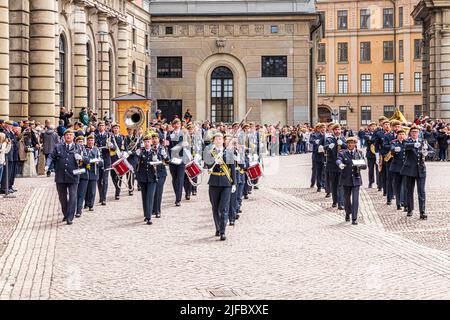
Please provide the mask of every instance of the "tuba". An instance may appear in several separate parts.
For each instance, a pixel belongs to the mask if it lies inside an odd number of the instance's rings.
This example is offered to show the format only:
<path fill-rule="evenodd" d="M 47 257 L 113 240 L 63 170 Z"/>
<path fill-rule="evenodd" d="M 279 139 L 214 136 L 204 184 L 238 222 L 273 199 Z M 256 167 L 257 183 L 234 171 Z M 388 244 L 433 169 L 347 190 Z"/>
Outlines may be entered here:
<path fill-rule="evenodd" d="M 146 118 L 144 112 L 140 107 L 136 106 L 133 106 L 128 109 L 127 110 L 124 115 L 124 122 L 126 127 L 128 128 L 139 129 L 144 123 Z"/>

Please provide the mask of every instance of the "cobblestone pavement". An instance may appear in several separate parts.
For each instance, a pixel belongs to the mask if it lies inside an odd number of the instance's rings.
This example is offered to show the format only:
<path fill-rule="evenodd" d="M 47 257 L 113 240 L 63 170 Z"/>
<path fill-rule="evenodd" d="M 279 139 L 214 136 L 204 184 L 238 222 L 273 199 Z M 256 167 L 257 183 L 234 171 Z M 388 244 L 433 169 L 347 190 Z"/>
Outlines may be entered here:
<path fill-rule="evenodd" d="M 266 179 L 244 204 L 244 212 L 235 227 L 227 227 L 227 241 L 221 242 L 215 236 L 206 186 L 200 187 L 198 196 L 183 202 L 180 208 L 173 206 L 174 199 L 170 181 L 166 182 L 162 217 L 149 226 L 144 224 L 139 192 L 132 197 L 123 195 L 120 201 L 114 201 L 110 193 L 106 207 L 96 206 L 94 212 L 85 212 L 71 227 L 61 223 L 54 184 L 48 179 L 43 187 L 34 189 L 4 253 L 0 259 L 0 298 L 5 299 L 205 299 L 276 299 L 450 299 L 450 260 L 448 235 L 450 200 L 445 199 L 444 193 L 448 194 L 448 164 L 429 164 L 429 174 L 434 176 L 428 179 L 429 220 L 420 222 L 417 214 L 407 221 L 402 214 L 385 206 L 375 190 L 363 190 L 362 223 L 355 227 L 343 222 L 343 213 L 330 209 L 330 201 L 309 188 L 310 168 L 310 156 L 301 155 L 281 158 L 269 158 L 265 166 Z M 442 200 L 437 204 L 430 203 L 434 198 Z"/>

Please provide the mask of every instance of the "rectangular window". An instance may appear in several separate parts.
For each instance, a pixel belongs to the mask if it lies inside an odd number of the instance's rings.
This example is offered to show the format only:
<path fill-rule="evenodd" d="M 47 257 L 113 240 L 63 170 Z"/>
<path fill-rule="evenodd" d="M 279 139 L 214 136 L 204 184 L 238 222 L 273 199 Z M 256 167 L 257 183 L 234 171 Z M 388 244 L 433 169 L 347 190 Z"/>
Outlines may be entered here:
<path fill-rule="evenodd" d="M 338 43 L 338 62 L 348 62 L 348 43 Z"/>
<path fill-rule="evenodd" d="M 385 105 L 384 108 L 384 116 L 388 118 L 391 118 L 393 116 L 395 111 L 395 107 L 392 105 Z"/>
<path fill-rule="evenodd" d="M 399 61 L 403 61 L 404 59 L 404 44 L 403 40 L 399 40 Z"/>
<path fill-rule="evenodd" d="M 400 105 L 399 108 L 402 113 L 403 115 L 404 113 L 404 105 Z"/>
<path fill-rule="evenodd" d="M 399 91 L 400 93 L 404 92 L 404 73 L 399 73 Z"/>
<path fill-rule="evenodd" d="M 318 85 L 317 92 L 319 94 L 325 94 L 326 92 L 326 76 L 324 75 L 319 75 L 317 85 Z"/>
<path fill-rule="evenodd" d="M 337 12 L 338 22 L 338 30 L 346 30 L 348 27 L 348 14 L 347 10 L 340 10 Z"/>
<path fill-rule="evenodd" d="M 347 125 L 347 107 L 345 106 L 340 106 L 339 109 L 339 123 L 342 125 Z"/>
<path fill-rule="evenodd" d="M 386 61 L 392 61 L 393 59 L 393 41 L 384 41 L 383 44 L 383 60 Z"/>
<path fill-rule="evenodd" d="M 147 53 L 149 50 L 149 38 L 147 34 L 145 36 L 145 41 L 144 39 L 145 43 L 145 49 Z"/>
<path fill-rule="evenodd" d="M 394 74 L 390 73 L 386 74 L 384 74 L 384 93 L 393 93 L 394 91 Z"/>
<path fill-rule="evenodd" d="M 272 27 L 271 25 L 271 33 L 274 34 L 278 33 L 278 26 L 277 25 L 273 25 Z"/>
<path fill-rule="evenodd" d="M 414 59 L 420 59 L 421 57 L 421 49 L 422 41 L 419 39 L 415 39 L 414 42 Z"/>
<path fill-rule="evenodd" d="M 174 33 L 173 27 L 171 26 L 166 26 L 165 29 L 165 34 L 168 35 L 173 35 Z"/>
<path fill-rule="evenodd" d="M 371 106 L 361 106 L 361 124 L 364 125 L 368 125 L 372 122 L 371 117 Z"/>
<path fill-rule="evenodd" d="M 319 43 L 318 46 L 318 63 L 325 63 L 326 61 L 326 45 L 323 43 Z"/>
<path fill-rule="evenodd" d="M 320 18 L 321 24 L 322 34 L 323 38 L 325 36 L 326 24 L 326 19 L 325 21 L 326 16 L 324 11 L 319 11 L 321 12 L 318 12 Z"/>
<path fill-rule="evenodd" d="M 386 8 L 384 9 L 383 10 L 383 28 L 393 28 L 394 26 L 394 19 L 393 8 Z"/>
<path fill-rule="evenodd" d="M 133 26 L 132 29 L 132 44 L 135 46 L 137 42 L 137 34 L 136 27 Z"/>
<path fill-rule="evenodd" d="M 422 76 L 421 72 L 415 72 L 414 75 L 414 91 L 417 92 L 421 92 L 422 90 Z"/>
<path fill-rule="evenodd" d="M 262 59 L 262 77 L 287 77 L 287 56 L 263 56 Z"/>
<path fill-rule="evenodd" d="M 360 61 L 363 62 L 370 62 L 371 60 L 371 43 L 369 42 L 361 42 L 360 45 Z"/>
<path fill-rule="evenodd" d="M 157 77 L 160 78 L 182 78 L 182 57 L 157 57 Z"/>
<path fill-rule="evenodd" d="M 398 17 L 399 21 L 398 23 L 399 27 L 403 27 L 403 7 L 399 7 L 399 15 Z"/>
<path fill-rule="evenodd" d="M 348 75 L 338 75 L 338 93 L 341 94 L 347 94 L 348 92 Z"/>
<path fill-rule="evenodd" d="M 157 100 L 157 108 L 161 110 L 162 114 L 162 117 L 166 119 L 170 122 L 171 121 L 175 118 L 175 116 L 181 117 L 182 115 L 182 100 L 167 100 L 163 99 L 165 100 Z"/>
<path fill-rule="evenodd" d="M 423 113 L 422 105 L 415 105 L 414 108 L 414 113 L 415 117 L 420 117 Z"/>
<path fill-rule="evenodd" d="M 361 93 L 366 94 L 371 93 L 371 74 L 361 74 Z"/>
<path fill-rule="evenodd" d="M 360 12 L 360 29 L 369 29 L 370 27 L 370 11 L 367 9 L 361 9 Z"/>

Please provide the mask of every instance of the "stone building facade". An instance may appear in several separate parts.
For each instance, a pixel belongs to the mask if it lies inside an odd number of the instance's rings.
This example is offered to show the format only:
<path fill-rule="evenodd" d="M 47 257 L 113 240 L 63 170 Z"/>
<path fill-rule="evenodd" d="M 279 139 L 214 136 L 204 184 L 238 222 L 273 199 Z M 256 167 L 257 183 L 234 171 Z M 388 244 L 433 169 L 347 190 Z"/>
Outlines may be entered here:
<path fill-rule="evenodd" d="M 283 0 L 273 1 L 267 0 L 219 1 L 162 1 L 150 1 L 151 23 L 151 95 L 154 106 L 160 108 L 164 116 L 170 119 L 176 115 L 182 116 L 188 108 L 196 119 L 227 122 L 240 121 L 251 107 L 248 119 L 263 123 L 275 123 L 279 121 L 285 124 L 311 122 L 312 108 L 314 98 L 311 73 L 314 67 L 310 60 L 319 19 L 315 11 L 314 1 L 300 0 Z"/>
<path fill-rule="evenodd" d="M 423 72 L 424 76 L 423 95 L 423 104 L 424 108 L 431 117 L 443 119 L 448 122 L 450 119 L 450 1 L 446 0 L 420 1 L 412 13 L 413 18 L 423 26 L 423 37 L 424 41 L 423 60 Z"/>
<path fill-rule="evenodd" d="M 109 98 L 134 91 L 143 94 L 149 91 L 150 57 L 148 48 L 150 14 L 134 1 L 122 0 L 0 0 L 0 118 L 11 118 L 17 120 L 30 118 L 42 121 L 46 119 L 55 119 L 59 114 L 59 107 L 63 106 L 77 114 L 82 107 L 90 107 L 101 116 L 106 112 L 115 113 Z"/>
<path fill-rule="evenodd" d="M 317 81 L 319 120 L 324 121 L 334 120 L 354 128 L 366 127 L 371 121 L 375 121 L 382 115 L 390 117 L 394 112 L 398 106 L 409 120 L 413 120 L 416 116 L 424 113 L 422 106 L 422 63 L 421 59 L 422 39 L 422 28 L 412 18 L 410 14 L 419 0 L 317 0 L 317 10 L 324 20 L 325 35 L 319 45 L 318 62 L 316 71 Z"/>

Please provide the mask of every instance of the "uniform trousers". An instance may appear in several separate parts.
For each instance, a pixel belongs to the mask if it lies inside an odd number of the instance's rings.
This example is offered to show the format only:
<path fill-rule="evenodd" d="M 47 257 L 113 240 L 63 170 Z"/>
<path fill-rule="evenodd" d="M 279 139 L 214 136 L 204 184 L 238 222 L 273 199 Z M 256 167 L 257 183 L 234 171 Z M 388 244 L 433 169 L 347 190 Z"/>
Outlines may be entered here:
<path fill-rule="evenodd" d="M 374 158 L 367 158 L 368 166 L 369 184 L 370 185 L 371 185 L 376 182 L 377 186 L 380 186 L 379 181 L 379 174 L 378 167 L 376 163 L 376 159 Z"/>
<path fill-rule="evenodd" d="M 99 193 L 99 201 L 102 202 L 106 201 L 106 197 L 108 186 L 109 170 L 101 169 L 99 169 L 99 179 L 97 182 L 98 189 Z"/>
<path fill-rule="evenodd" d="M 344 206 L 344 194 L 343 189 L 339 182 L 340 178 L 340 172 L 328 172 L 329 177 L 330 181 L 332 198 L 333 204 L 338 204 L 339 208 Z"/>
<path fill-rule="evenodd" d="M 141 188 L 142 204 L 143 202 L 144 217 L 149 220 L 151 220 L 151 215 L 152 215 L 154 199 L 157 183 L 155 182 L 138 182 Z"/>
<path fill-rule="evenodd" d="M 426 198 L 425 189 L 426 177 L 414 177 L 406 176 L 406 194 L 407 196 L 406 203 L 408 210 L 408 212 L 412 212 L 414 209 L 414 192 L 415 184 L 417 184 L 418 197 L 419 203 L 419 207 L 420 213 L 425 213 L 425 204 Z"/>
<path fill-rule="evenodd" d="M 154 198 L 153 209 L 153 213 L 156 214 L 161 214 L 161 208 L 162 198 L 164 187 L 165 182 L 166 180 L 166 176 L 162 176 L 164 177 L 158 177 L 156 187 Z"/>
<path fill-rule="evenodd" d="M 228 214 L 231 195 L 231 187 L 209 186 L 209 196 L 212 207 L 214 223 L 215 223 L 216 231 L 219 231 L 220 234 L 225 234 L 226 226 L 228 219 Z"/>
<path fill-rule="evenodd" d="M 76 213 L 78 214 L 82 214 L 83 204 L 86 197 L 89 180 L 85 179 L 80 179 L 77 190 L 77 200 Z"/>
<path fill-rule="evenodd" d="M 357 219 L 358 212 L 359 208 L 359 192 L 360 186 L 343 186 L 344 192 L 344 206 L 346 214 L 346 217 L 352 216 L 352 221 L 356 221 Z"/>
<path fill-rule="evenodd" d="M 172 178 L 172 186 L 175 194 L 176 200 L 176 202 L 181 202 L 183 189 L 184 182 L 185 168 L 185 164 L 183 163 L 179 165 L 171 164 L 170 163 L 169 167 Z"/>
<path fill-rule="evenodd" d="M 57 191 L 63 214 L 67 221 L 72 221 L 74 217 L 77 204 L 77 195 L 78 183 L 56 183 Z"/>
<path fill-rule="evenodd" d="M 391 172 L 394 194 L 395 192 L 396 204 L 397 206 L 401 206 L 404 201 L 404 182 L 403 184 L 404 177 L 398 172 Z"/>

